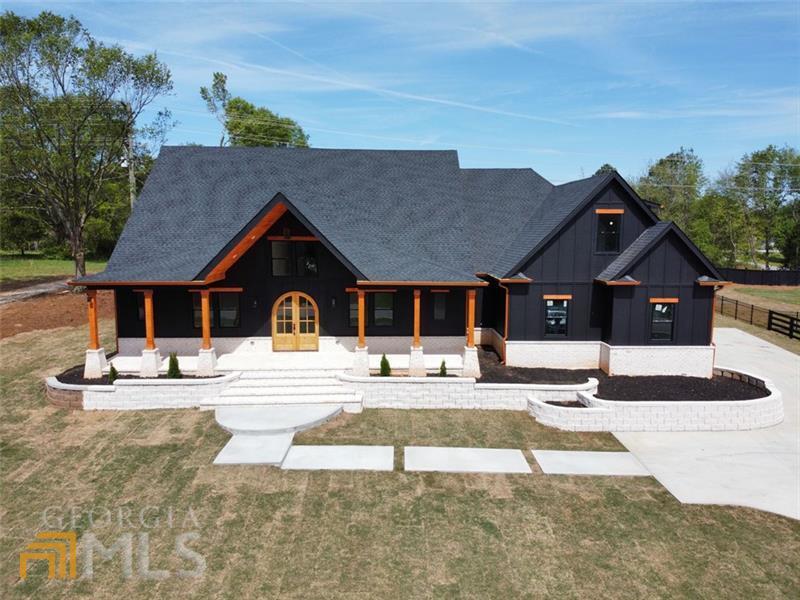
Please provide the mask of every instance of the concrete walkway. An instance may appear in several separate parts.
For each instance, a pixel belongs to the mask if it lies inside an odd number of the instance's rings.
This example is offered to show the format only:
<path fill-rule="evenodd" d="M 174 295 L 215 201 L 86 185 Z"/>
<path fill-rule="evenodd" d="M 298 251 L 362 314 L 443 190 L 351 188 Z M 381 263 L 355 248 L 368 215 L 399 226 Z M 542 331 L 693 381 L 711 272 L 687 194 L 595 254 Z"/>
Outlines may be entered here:
<path fill-rule="evenodd" d="M 717 328 L 714 335 L 717 346 L 716 364 L 742 370 L 771 379 L 783 394 L 785 417 L 784 422 L 771 428 L 739 432 L 644 433 L 620 433 L 614 434 L 664 486 L 680 501 L 686 503 L 736 505 L 751 507 L 800 519 L 800 357 L 738 329 Z"/>
<path fill-rule="evenodd" d="M 533 455 L 542 470 L 546 474 L 608 476 L 650 476 L 650 474 L 630 452 L 606 451 L 563 451 L 530 449 Z"/>

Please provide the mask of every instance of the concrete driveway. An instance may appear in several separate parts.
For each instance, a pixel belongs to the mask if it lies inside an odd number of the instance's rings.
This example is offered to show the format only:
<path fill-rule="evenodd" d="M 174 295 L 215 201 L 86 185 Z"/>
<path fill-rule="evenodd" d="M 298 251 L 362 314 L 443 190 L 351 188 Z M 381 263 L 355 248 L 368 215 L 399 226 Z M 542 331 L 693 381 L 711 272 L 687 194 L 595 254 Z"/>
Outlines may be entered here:
<path fill-rule="evenodd" d="M 800 519 L 800 356 L 794 354 L 737 329 L 716 328 L 714 335 L 717 346 L 716 361 L 718 365 L 744 370 L 771 379 L 783 394 L 785 417 L 783 423 L 769 428 L 742 432 L 620 433 L 614 434 L 678 500 L 685 503 L 742 505 Z"/>

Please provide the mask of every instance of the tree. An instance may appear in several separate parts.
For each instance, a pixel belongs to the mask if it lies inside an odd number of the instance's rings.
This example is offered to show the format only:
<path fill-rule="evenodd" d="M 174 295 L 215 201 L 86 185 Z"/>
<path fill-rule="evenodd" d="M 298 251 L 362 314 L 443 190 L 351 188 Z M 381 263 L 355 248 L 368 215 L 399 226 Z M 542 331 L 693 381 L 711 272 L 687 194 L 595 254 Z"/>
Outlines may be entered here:
<path fill-rule="evenodd" d="M 610 173 L 616 172 L 616 168 L 608 163 L 604 163 L 601 167 L 600 166 L 594 174 L 595 176 Z"/>
<path fill-rule="evenodd" d="M 687 231 L 691 218 L 693 205 L 699 198 L 706 183 L 701 159 L 694 154 L 693 150 L 681 147 L 679 151 L 670 154 L 652 164 L 645 175 L 636 182 L 634 187 L 641 197 L 662 206 L 662 218 L 673 221 L 683 230 Z"/>
<path fill-rule="evenodd" d="M 745 205 L 731 189 L 733 183 L 731 174 L 722 172 L 711 187 L 693 204 L 690 222 L 686 233 L 714 264 L 724 267 L 736 267 L 741 249 L 746 243 L 748 236 Z"/>
<path fill-rule="evenodd" d="M 208 109 L 223 125 L 224 132 L 220 140 L 220 147 L 228 144 L 232 146 L 281 146 L 308 147 L 308 136 L 295 121 L 287 117 L 282 117 L 265 107 L 259 107 L 240 97 L 233 97 L 227 89 L 227 77 L 222 73 L 214 72 L 211 88 L 201 87 L 200 94 L 206 104 Z"/>
<path fill-rule="evenodd" d="M 4 247 L 14 248 L 24 255 L 26 250 L 31 244 L 40 240 L 44 233 L 44 227 L 40 219 L 30 211 L 26 211 L 18 209 L 7 210 L 2 212 L 2 220 L 0 220 L 0 237 Z"/>
<path fill-rule="evenodd" d="M 784 267 L 788 269 L 800 269 L 800 200 L 795 200 L 784 207 L 784 216 L 783 220 L 784 226 L 779 241 L 779 247 L 783 256 Z"/>
<path fill-rule="evenodd" d="M 1 151 L 9 168 L 8 176 L 25 183 L 32 204 L 39 208 L 43 220 L 58 238 L 68 240 L 77 276 L 85 275 L 84 226 L 109 199 L 108 182 L 126 177 L 121 167 L 124 162 L 126 142 L 143 110 L 159 96 L 172 88 L 170 72 L 152 53 L 137 59 L 118 46 L 108 46 L 94 40 L 75 17 L 65 18 L 45 11 L 30 20 L 7 11 L 0 18 L 0 85 L 3 91 Z"/>
<path fill-rule="evenodd" d="M 770 253 L 785 226 L 783 220 L 788 213 L 783 209 L 800 199 L 800 156 L 796 149 L 786 146 L 780 149 L 770 144 L 767 148 L 745 155 L 738 164 L 734 178 L 737 190 L 743 196 L 758 229 L 763 243 L 765 268 L 770 269 Z"/>

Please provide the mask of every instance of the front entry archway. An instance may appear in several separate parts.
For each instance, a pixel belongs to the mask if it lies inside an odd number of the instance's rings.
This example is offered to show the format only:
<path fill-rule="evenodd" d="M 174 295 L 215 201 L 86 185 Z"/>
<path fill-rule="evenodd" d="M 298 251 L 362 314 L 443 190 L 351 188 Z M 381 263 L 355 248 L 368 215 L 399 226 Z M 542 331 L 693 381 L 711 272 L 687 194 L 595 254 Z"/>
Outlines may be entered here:
<path fill-rule="evenodd" d="M 309 296 L 301 292 L 294 291 L 281 295 L 274 304 L 272 310 L 272 335 L 273 351 L 318 351 L 319 339 L 319 314 L 316 302 Z"/>

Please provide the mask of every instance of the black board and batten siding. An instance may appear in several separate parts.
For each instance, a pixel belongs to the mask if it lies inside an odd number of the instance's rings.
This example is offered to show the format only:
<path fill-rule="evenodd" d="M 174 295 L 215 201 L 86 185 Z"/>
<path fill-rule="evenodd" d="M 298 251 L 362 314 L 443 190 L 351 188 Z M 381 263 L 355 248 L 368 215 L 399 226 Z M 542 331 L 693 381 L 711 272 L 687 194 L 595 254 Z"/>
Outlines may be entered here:
<path fill-rule="evenodd" d="M 603 340 L 609 332 L 610 299 L 612 290 L 592 280 L 617 257 L 619 253 L 599 253 L 595 251 L 597 220 L 595 209 L 602 208 L 623 209 L 620 250 L 625 249 L 647 228 L 653 224 L 652 218 L 636 204 L 622 187 L 614 183 L 601 193 L 572 219 L 562 231 L 542 248 L 523 268 L 521 272 L 534 280 L 531 285 L 510 284 L 509 340 L 536 340 L 551 339 L 544 336 L 544 320 L 545 302 L 542 296 L 552 294 L 571 294 L 567 337 L 553 338 L 576 341 Z"/>

